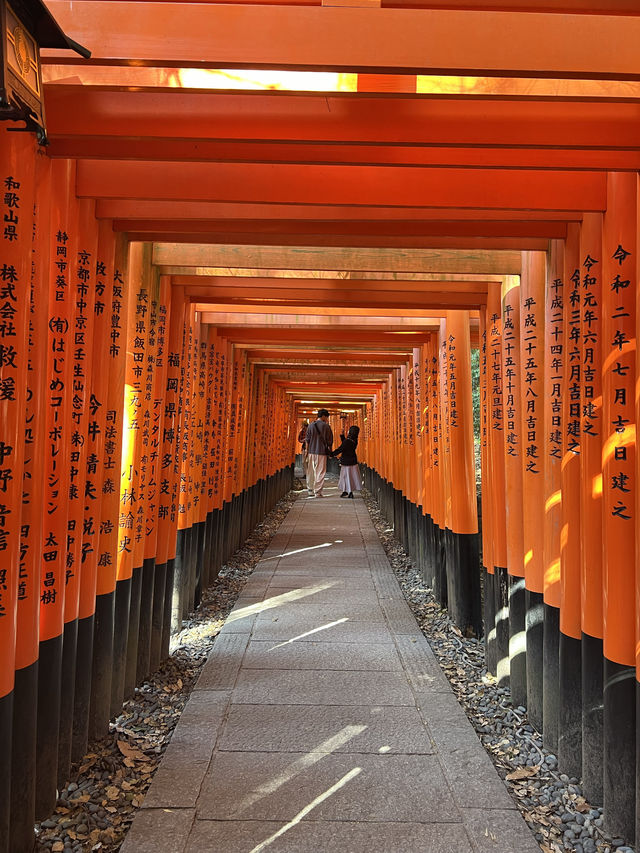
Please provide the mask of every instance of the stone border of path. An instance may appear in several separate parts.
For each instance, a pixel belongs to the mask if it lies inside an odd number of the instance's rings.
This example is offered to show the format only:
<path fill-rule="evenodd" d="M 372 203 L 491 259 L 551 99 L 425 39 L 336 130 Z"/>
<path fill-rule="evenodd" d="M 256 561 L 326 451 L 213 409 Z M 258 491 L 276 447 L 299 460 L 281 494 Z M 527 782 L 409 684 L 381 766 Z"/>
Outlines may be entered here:
<path fill-rule="evenodd" d="M 462 710 L 403 596 L 363 502 L 358 500 L 354 507 L 383 618 L 406 673 L 403 682 L 408 697 L 399 703 L 419 710 L 433 754 L 383 757 L 390 772 L 396 757 L 405 759 L 412 772 L 403 771 L 394 783 L 411 787 L 413 777 L 431 767 L 430 775 L 441 773 L 447 781 L 433 814 L 413 822 L 406 816 L 390 824 L 373 821 L 379 833 L 391 832 L 387 849 L 396 853 L 444 853 L 467 850 L 482 853 L 531 853 L 540 850 Z M 206 829 L 224 835 L 234 822 L 226 819 L 196 821 L 198 801 L 211 761 L 215 757 L 229 717 L 233 690 L 237 690 L 243 661 L 257 617 L 250 609 L 266 595 L 269 561 L 281 554 L 306 504 L 302 498 L 296 502 L 266 551 L 217 639 L 197 685 L 175 731 L 160 768 L 122 848 L 122 853 L 184 853 L 190 833 L 194 830 L 188 850 L 203 849 L 197 835 Z M 324 853 L 326 848 L 309 846 L 316 823 L 311 817 L 303 826 L 312 835 L 300 837 L 302 823 L 272 849 Z M 354 851 L 367 849 L 370 817 L 353 824 L 339 817 L 339 834 L 349 829 Z M 269 841 L 271 829 L 274 840 L 282 831 L 284 813 L 271 822 L 263 817 L 243 821 Z M 339 674 L 332 670 L 326 689 L 332 689 L 331 681 L 339 681 Z M 359 759 L 373 768 L 374 755 Z M 443 820 L 434 836 L 434 825 L 439 816 Z M 232 849 L 219 837 L 220 849 Z M 229 765 L 227 773 L 238 773 L 234 765 Z"/>

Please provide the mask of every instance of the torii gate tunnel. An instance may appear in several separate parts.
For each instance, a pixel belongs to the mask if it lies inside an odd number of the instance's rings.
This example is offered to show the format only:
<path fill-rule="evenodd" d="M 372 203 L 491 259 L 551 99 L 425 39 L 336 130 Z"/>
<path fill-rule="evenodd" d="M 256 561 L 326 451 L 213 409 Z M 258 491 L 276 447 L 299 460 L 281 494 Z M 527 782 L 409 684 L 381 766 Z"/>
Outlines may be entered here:
<path fill-rule="evenodd" d="M 312 0 L 163 3 L 146 0 L 50 0 L 45 4 L 64 32 L 91 51 L 89 60 L 52 46 L 41 51 L 48 144 L 18 121 L 0 122 L 0 821 L 0 853 L 31 851 L 34 822 L 53 810 L 57 786 L 141 680 L 168 654 L 170 638 L 228 557 L 293 482 L 298 430 L 322 406 L 330 410 L 334 431 L 357 424 L 366 485 L 460 629 L 486 638 L 487 665 L 557 752 L 561 771 L 582 778 L 586 797 L 603 806 L 610 831 L 633 840 L 637 811 L 636 706 L 640 661 L 640 566 L 636 425 L 640 404 L 636 364 L 640 139 L 640 11 L 629 0 L 499 0 Z M 473 382 L 480 395 L 475 448 Z"/>

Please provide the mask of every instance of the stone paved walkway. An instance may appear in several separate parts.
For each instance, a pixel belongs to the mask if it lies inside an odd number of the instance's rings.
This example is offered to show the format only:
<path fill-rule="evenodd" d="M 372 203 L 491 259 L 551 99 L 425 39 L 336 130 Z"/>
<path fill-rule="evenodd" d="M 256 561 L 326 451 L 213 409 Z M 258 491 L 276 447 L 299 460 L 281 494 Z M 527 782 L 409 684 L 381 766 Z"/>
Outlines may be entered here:
<path fill-rule="evenodd" d="M 302 492 L 254 571 L 221 632 L 183 714 L 145 800 L 122 847 L 122 853 L 407 853 L 536 853 L 540 851 L 453 694 L 403 597 L 362 500 L 339 499 L 335 485 L 329 482 L 324 499 L 309 499 Z"/>

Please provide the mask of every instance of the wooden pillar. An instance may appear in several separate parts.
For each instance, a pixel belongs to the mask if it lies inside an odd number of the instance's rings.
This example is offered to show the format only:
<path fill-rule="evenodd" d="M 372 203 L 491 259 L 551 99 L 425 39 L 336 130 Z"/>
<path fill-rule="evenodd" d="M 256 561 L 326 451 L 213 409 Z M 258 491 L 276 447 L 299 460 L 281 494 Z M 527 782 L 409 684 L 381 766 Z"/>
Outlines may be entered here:
<path fill-rule="evenodd" d="M 16 654 L 17 607 L 20 590 L 21 535 L 25 416 L 27 400 L 28 331 L 36 151 L 35 141 L 31 135 L 10 133 L 4 125 L 0 130 L 0 153 L 2 189 L 1 207 L 3 216 L 0 264 L 0 421 L 3 427 L 0 443 L 0 576 L 0 852 L 13 853 L 10 840 L 11 778 L 21 772 L 18 766 L 11 766 Z M 18 700 L 22 704 L 22 688 Z"/>
<path fill-rule="evenodd" d="M 544 437 L 544 520 L 543 543 L 544 603 L 544 641 L 543 738 L 545 746 L 552 752 L 558 751 L 559 694 L 560 579 L 561 565 L 560 548 L 562 519 L 561 471 L 563 442 L 562 396 L 565 352 L 563 319 L 564 291 L 564 246 L 560 240 L 551 241 L 545 294 L 543 431 Z"/>
<path fill-rule="evenodd" d="M 522 459 L 523 471 L 523 541 L 526 594 L 527 711 L 529 720 L 541 731 L 543 724 L 543 601 L 544 579 L 543 556 L 544 504 L 544 339 L 546 264 L 546 255 L 540 252 L 523 252 L 520 304 L 520 350 L 522 383 L 521 410 Z"/>
<path fill-rule="evenodd" d="M 516 706 L 527 704 L 526 647 L 526 622 L 523 508 L 523 460 L 524 446 L 521 434 L 521 384 L 522 378 L 520 356 L 520 281 L 518 276 L 505 277 L 502 287 L 503 367 L 503 393 L 505 444 L 506 522 L 508 532 L 507 543 L 507 565 L 509 576 L 509 634 L 510 684 L 513 701 Z"/>
<path fill-rule="evenodd" d="M 504 399 L 503 324 L 501 300 L 501 284 L 494 283 L 489 285 L 487 305 L 488 363 L 487 391 L 489 398 L 489 440 L 488 457 L 490 462 L 491 502 L 491 537 L 493 545 L 492 554 L 495 590 L 496 673 L 499 684 L 506 686 L 510 680 L 509 625 L 509 584 L 506 521 L 506 482 L 505 478 L 506 426 Z"/>
<path fill-rule="evenodd" d="M 635 561 L 636 513 L 634 479 L 636 473 L 635 450 L 635 374 L 637 255 L 637 175 L 633 173 L 609 173 L 607 184 L 607 208 L 604 216 L 603 239 L 603 381 L 603 546 L 604 607 L 603 612 L 604 642 L 604 804 L 606 825 L 612 833 L 633 841 L 635 832 L 636 786 L 635 725 L 636 662 L 635 611 Z"/>
<path fill-rule="evenodd" d="M 582 746 L 582 775 L 585 795 L 591 802 L 602 803 L 603 701 L 602 590 L 602 527 L 603 523 L 602 492 L 602 444 L 604 428 L 602 406 L 602 337 L 603 327 L 602 276 L 603 272 L 602 239 L 603 216 L 598 213 L 584 213 L 580 234 L 580 256 L 582 277 L 581 352 L 581 388 L 582 392 L 580 469 L 581 481 L 580 529 L 581 553 Z"/>
<path fill-rule="evenodd" d="M 579 252 L 579 226 L 569 223 L 564 252 L 564 321 L 563 330 L 564 346 L 563 419 L 564 445 L 561 469 L 562 517 L 561 542 L 561 598 L 559 655 L 560 707 L 558 729 L 558 756 L 564 772 L 572 776 L 581 777 L 581 685 L 580 542 L 580 472 L 581 366 L 581 278 Z"/>

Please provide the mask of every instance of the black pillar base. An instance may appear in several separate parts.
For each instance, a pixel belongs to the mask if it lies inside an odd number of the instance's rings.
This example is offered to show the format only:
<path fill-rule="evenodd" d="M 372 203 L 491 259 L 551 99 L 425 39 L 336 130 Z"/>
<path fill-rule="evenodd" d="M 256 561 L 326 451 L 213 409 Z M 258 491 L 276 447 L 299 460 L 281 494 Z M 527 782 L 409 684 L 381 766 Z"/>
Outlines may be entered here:
<path fill-rule="evenodd" d="M 557 753 L 558 745 L 559 697 L 559 609 L 544 603 L 544 622 L 543 699 L 544 703 L 543 714 L 543 743 L 546 749 L 553 753 Z"/>
<path fill-rule="evenodd" d="M 152 610 L 151 637 L 150 649 L 149 670 L 150 673 L 156 671 L 162 659 L 162 641 L 164 618 L 164 610 L 167 566 L 165 562 L 159 565 L 155 565 L 154 574 L 154 584 Z"/>
<path fill-rule="evenodd" d="M 137 667 L 138 645 L 142 588 L 143 566 L 138 566 L 133 569 L 131 580 L 131 592 L 129 613 L 124 690 L 124 697 L 128 698 L 133 695 L 137 681 Z"/>
<path fill-rule="evenodd" d="M 612 835 L 620 837 L 633 844 L 635 835 L 636 785 L 636 695 L 637 685 L 634 668 L 614 663 L 605 657 L 603 691 L 604 707 L 603 734 L 604 756 L 603 779 L 604 819 L 606 828 Z"/>
<path fill-rule="evenodd" d="M 483 586 L 484 622 L 485 656 L 486 667 L 488 671 L 495 676 L 497 672 L 497 658 L 496 639 L 495 588 L 496 579 L 494 574 L 489 572 L 484 567 L 483 572 L 484 581 Z"/>
<path fill-rule="evenodd" d="M 60 727 L 58 751 L 58 787 L 63 788 L 69 779 L 71 766 L 72 738 L 77 645 L 78 635 L 78 619 L 65 623 L 63 637 L 62 674 L 60 712 Z"/>
<path fill-rule="evenodd" d="M 91 693 L 93 653 L 94 623 L 94 615 L 78 620 L 74 702 L 71 761 L 78 762 L 87 752 L 89 726 L 89 712 Z"/>
<path fill-rule="evenodd" d="M 12 773 L 11 768 L 12 763 L 11 756 L 13 713 L 13 703 L 14 697 L 13 691 L 0 699 L 0 853 L 14 853 L 9 844 L 10 830 L 11 784 Z"/>
<path fill-rule="evenodd" d="M 580 778 L 582 774 L 582 705 L 581 672 L 581 640 L 569 637 L 561 632 L 559 639 L 559 683 L 558 758 L 561 771 L 572 777 Z"/>
<path fill-rule="evenodd" d="M 544 624 L 544 606 L 542 593 L 526 590 L 525 594 L 526 608 L 526 643 L 527 665 L 527 709 L 529 722 L 541 732 L 543 728 L 543 676 L 544 642 L 543 638 Z"/>
<path fill-rule="evenodd" d="M 147 677 L 150 671 L 152 623 L 154 596 L 155 574 L 155 558 L 149 558 L 144 560 L 141 573 L 141 592 L 139 616 L 138 639 L 135 684 L 139 684 Z"/>
<path fill-rule="evenodd" d="M 62 654 L 63 638 L 60 636 L 41 642 L 39 646 L 37 728 L 36 781 L 36 805 L 35 814 L 36 820 L 43 820 L 54 810 L 57 796 L 58 747 L 60 714 L 60 695 L 62 675 Z"/>
<path fill-rule="evenodd" d="M 12 853 L 32 853 L 34 842 L 35 805 L 36 778 L 38 662 L 15 672 L 12 748 L 6 752 L 5 756 L 0 755 L 0 791 L 5 777 L 11 781 L 10 807 L 11 811 L 9 832 L 5 832 L 3 808 L 0 804 L 0 851 L 5 852 L 2 839 L 9 838 L 9 844 L 6 850 Z M 6 765 L 10 755 L 11 774 Z M 0 700 L 0 722 L 2 719 L 2 700 Z"/>
<path fill-rule="evenodd" d="M 527 706 L 527 670 L 526 647 L 526 607 L 525 584 L 524 578 L 509 575 L 509 651 L 510 673 L 510 687 L 512 699 L 514 706 Z"/>
<path fill-rule="evenodd" d="M 584 794 L 588 801 L 595 805 L 603 805 L 603 679 L 604 660 L 602 640 L 582 633 L 582 777 Z"/>
<path fill-rule="evenodd" d="M 510 638 L 509 597 L 509 576 L 506 567 L 494 566 L 495 621 L 496 641 L 496 678 L 500 687 L 510 687 L 510 667 L 509 646 Z"/>
<path fill-rule="evenodd" d="M 111 708 L 111 693 L 114 645 L 115 604 L 116 598 L 115 591 L 97 596 L 95 613 L 91 681 L 91 694 L 89 720 L 89 739 L 94 740 L 107 732 Z"/>
<path fill-rule="evenodd" d="M 129 616 L 131 597 L 131 578 L 117 581 L 115 595 L 114 630 L 112 668 L 112 686 L 110 712 L 110 717 L 117 717 L 121 712 L 124 699 L 127 651 L 127 641 L 129 629 Z"/>

